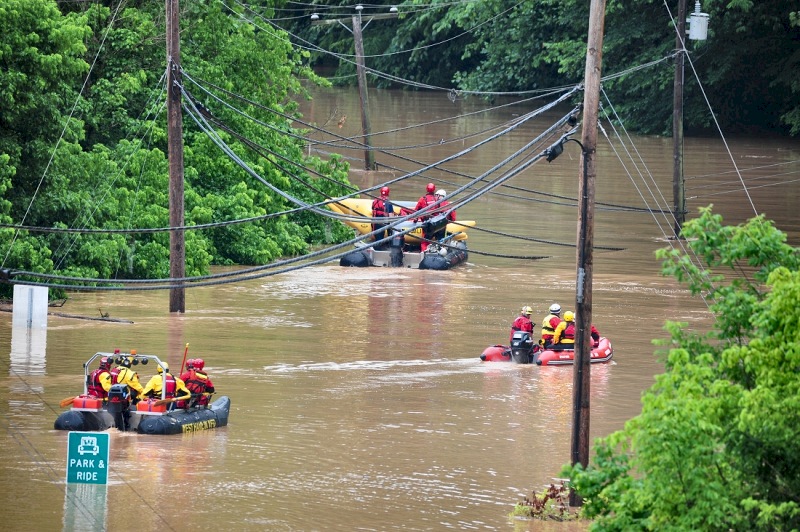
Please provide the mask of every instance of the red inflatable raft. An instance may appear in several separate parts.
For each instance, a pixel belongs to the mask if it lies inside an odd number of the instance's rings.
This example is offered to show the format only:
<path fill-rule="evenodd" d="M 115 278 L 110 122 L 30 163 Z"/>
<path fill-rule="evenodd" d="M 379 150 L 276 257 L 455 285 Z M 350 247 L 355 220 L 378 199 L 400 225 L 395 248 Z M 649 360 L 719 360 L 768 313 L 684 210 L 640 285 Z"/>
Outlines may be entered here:
<path fill-rule="evenodd" d="M 538 345 L 534 345 L 527 333 L 517 332 L 512 340 L 512 346 L 493 345 L 486 348 L 480 356 L 482 361 L 501 362 L 514 362 L 523 364 L 530 363 L 553 366 L 558 365 L 572 365 L 574 361 L 574 350 L 557 347 L 541 350 Z M 607 363 L 613 358 L 613 348 L 609 339 L 601 337 L 597 346 L 591 350 L 591 363 Z"/>

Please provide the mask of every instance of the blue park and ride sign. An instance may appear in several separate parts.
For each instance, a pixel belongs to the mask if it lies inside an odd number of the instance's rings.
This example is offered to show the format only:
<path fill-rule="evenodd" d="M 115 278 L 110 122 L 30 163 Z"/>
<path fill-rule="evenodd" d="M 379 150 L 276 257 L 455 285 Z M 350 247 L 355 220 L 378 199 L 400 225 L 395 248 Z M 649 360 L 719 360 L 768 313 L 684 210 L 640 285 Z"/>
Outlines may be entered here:
<path fill-rule="evenodd" d="M 66 483 L 107 484 L 108 472 L 109 444 L 109 434 L 104 432 L 69 432 Z"/>

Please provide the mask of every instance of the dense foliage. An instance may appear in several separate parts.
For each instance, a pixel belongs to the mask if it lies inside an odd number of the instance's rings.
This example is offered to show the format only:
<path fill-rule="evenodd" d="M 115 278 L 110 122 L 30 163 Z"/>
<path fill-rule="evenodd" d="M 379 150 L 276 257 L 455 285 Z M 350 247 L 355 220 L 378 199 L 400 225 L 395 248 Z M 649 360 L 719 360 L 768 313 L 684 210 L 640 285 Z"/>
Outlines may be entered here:
<path fill-rule="evenodd" d="M 0 155 L 0 223 L 45 227 L 100 229 L 164 228 L 169 226 L 168 175 L 164 80 L 166 48 L 164 2 L 56 2 L 52 0 L 4 0 L 0 5 Z M 321 81 L 304 65 L 303 53 L 293 49 L 281 33 L 260 31 L 218 2 L 206 0 L 182 4 L 181 66 L 189 76 L 245 96 L 250 103 L 233 102 L 243 113 L 236 113 L 184 79 L 193 97 L 233 131 L 224 138 L 236 153 L 268 183 L 304 201 L 314 202 L 343 193 L 347 180 L 347 165 L 335 158 L 329 162 L 304 157 L 302 140 L 290 135 L 297 98 L 306 97 L 300 78 Z M 93 278 L 169 278 L 169 232 L 133 233 L 46 233 L 2 228 L 0 242 L 6 268 Z M 236 166 L 189 118 L 184 118 L 185 172 L 185 223 L 189 226 L 261 216 L 297 207 Z M 312 245 L 341 240 L 351 234 L 342 224 L 332 223 L 319 216 L 305 213 L 185 233 L 186 275 L 206 274 L 211 264 L 263 264 L 282 256 L 304 254 Z"/>
<path fill-rule="evenodd" d="M 573 488 L 584 498 L 584 515 L 595 519 L 594 530 L 795 530 L 800 527 L 800 306 L 800 250 L 787 245 L 785 236 L 760 215 L 737 227 L 723 226 L 721 218 L 707 209 L 683 227 L 690 250 L 689 254 L 670 249 L 660 250 L 659 257 L 664 260 L 663 271 L 687 283 L 693 293 L 703 295 L 716 319 L 714 329 L 703 335 L 689 333 L 685 324 L 668 323 L 671 339 L 665 372 L 642 398 L 642 414 L 628 421 L 623 430 L 595 442 L 595 455 L 588 467 L 565 468 L 564 474 L 571 476 Z"/>
<path fill-rule="evenodd" d="M 365 5 L 363 15 L 386 12 L 389 5 L 399 6 L 400 18 L 374 21 L 363 33 L 366 66 L 419 85 L 483 92 L 508 92 L 527 91 L 575 84 L 583 80 L 590 2 L 575 0 L 487 0 L 455 3 L 444 0 L 407 0 L 401 3 L 383 0 Z M 729 1 L 703 0 L 701 10 L 709 15 L 709 33 L 707 41 L 687 41 L 690 59 L 685 68 L 685 126 L 688 132 L 710 129 L 715 117 L 727 133 L 762 130 L 800 135 L 800 33 L 798 0 Z M 643 133 L 670 134 L 672 121 L 672 97 L 675 69 L 673 60 L 662 61 L 654 67 L 636 70 L 638 66 L 669 57 L 677 45 L 673 23 L 679 3 L 675 0 L 665 3 L 655 0 L 638 0 L 634 3 L 607 0 L 603 57 L 603 75 L 626 73 L 604 83 L 604 89 L 629 128 Z M 314 64 L 335 66 L 341 82 L 354 83 L 353 36 L 341 25 L 310 25 L 308 17 L 312 11 L 329 18 L 352 15 L 352 5 L 342 3 L 339 9 L 332 8 L 327 0 L 315 0 L 291 11 L 285 25 L 307 42 L 345 58 L 315 52 Z M 396 79 L 371 77 L 369 81 L 381 86 L 395 85 Z M 694 12 L 694 3 L 688 0 L 687 9 Z M 702 93 L 692 69 L 702 84 Z"/>

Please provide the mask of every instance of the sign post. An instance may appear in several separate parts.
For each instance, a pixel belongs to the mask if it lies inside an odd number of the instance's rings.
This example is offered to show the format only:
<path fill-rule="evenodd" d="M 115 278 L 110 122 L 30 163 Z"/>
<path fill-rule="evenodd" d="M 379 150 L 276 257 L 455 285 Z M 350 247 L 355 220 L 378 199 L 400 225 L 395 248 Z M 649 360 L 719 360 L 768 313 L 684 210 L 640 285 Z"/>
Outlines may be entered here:
<path fill-rule="evenodd" d="M 74 483 L 107 485 L 108 473 L 109 443 L 109 434 L 104 432 L 69 432 L 67 464 L 67 484 Z"/>

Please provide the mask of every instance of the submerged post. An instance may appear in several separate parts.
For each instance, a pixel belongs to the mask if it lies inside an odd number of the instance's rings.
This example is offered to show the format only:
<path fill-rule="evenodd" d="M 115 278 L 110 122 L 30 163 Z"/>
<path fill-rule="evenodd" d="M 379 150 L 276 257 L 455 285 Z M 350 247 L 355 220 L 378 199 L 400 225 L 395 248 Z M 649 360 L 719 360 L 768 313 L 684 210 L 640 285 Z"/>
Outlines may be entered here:
<path fill-rule="evenodd" d="M 591 0 L 585 71 L 583 115 L 581 168 L 578 194 L 580 205 L 578 221 L 577 270 L 576 287 L 576 324 L 573 387 L 573 423 L 571 453 L 572 464 L 588 465 L 589 445 L 591 345 L 590 338 L 592 315 L 592 277 L 596 160 L 597 131 L 604 23 L 605 0 Z M 583 500 L 572 490 L 570 496 L 570 506 L 580 506 Z"/>

